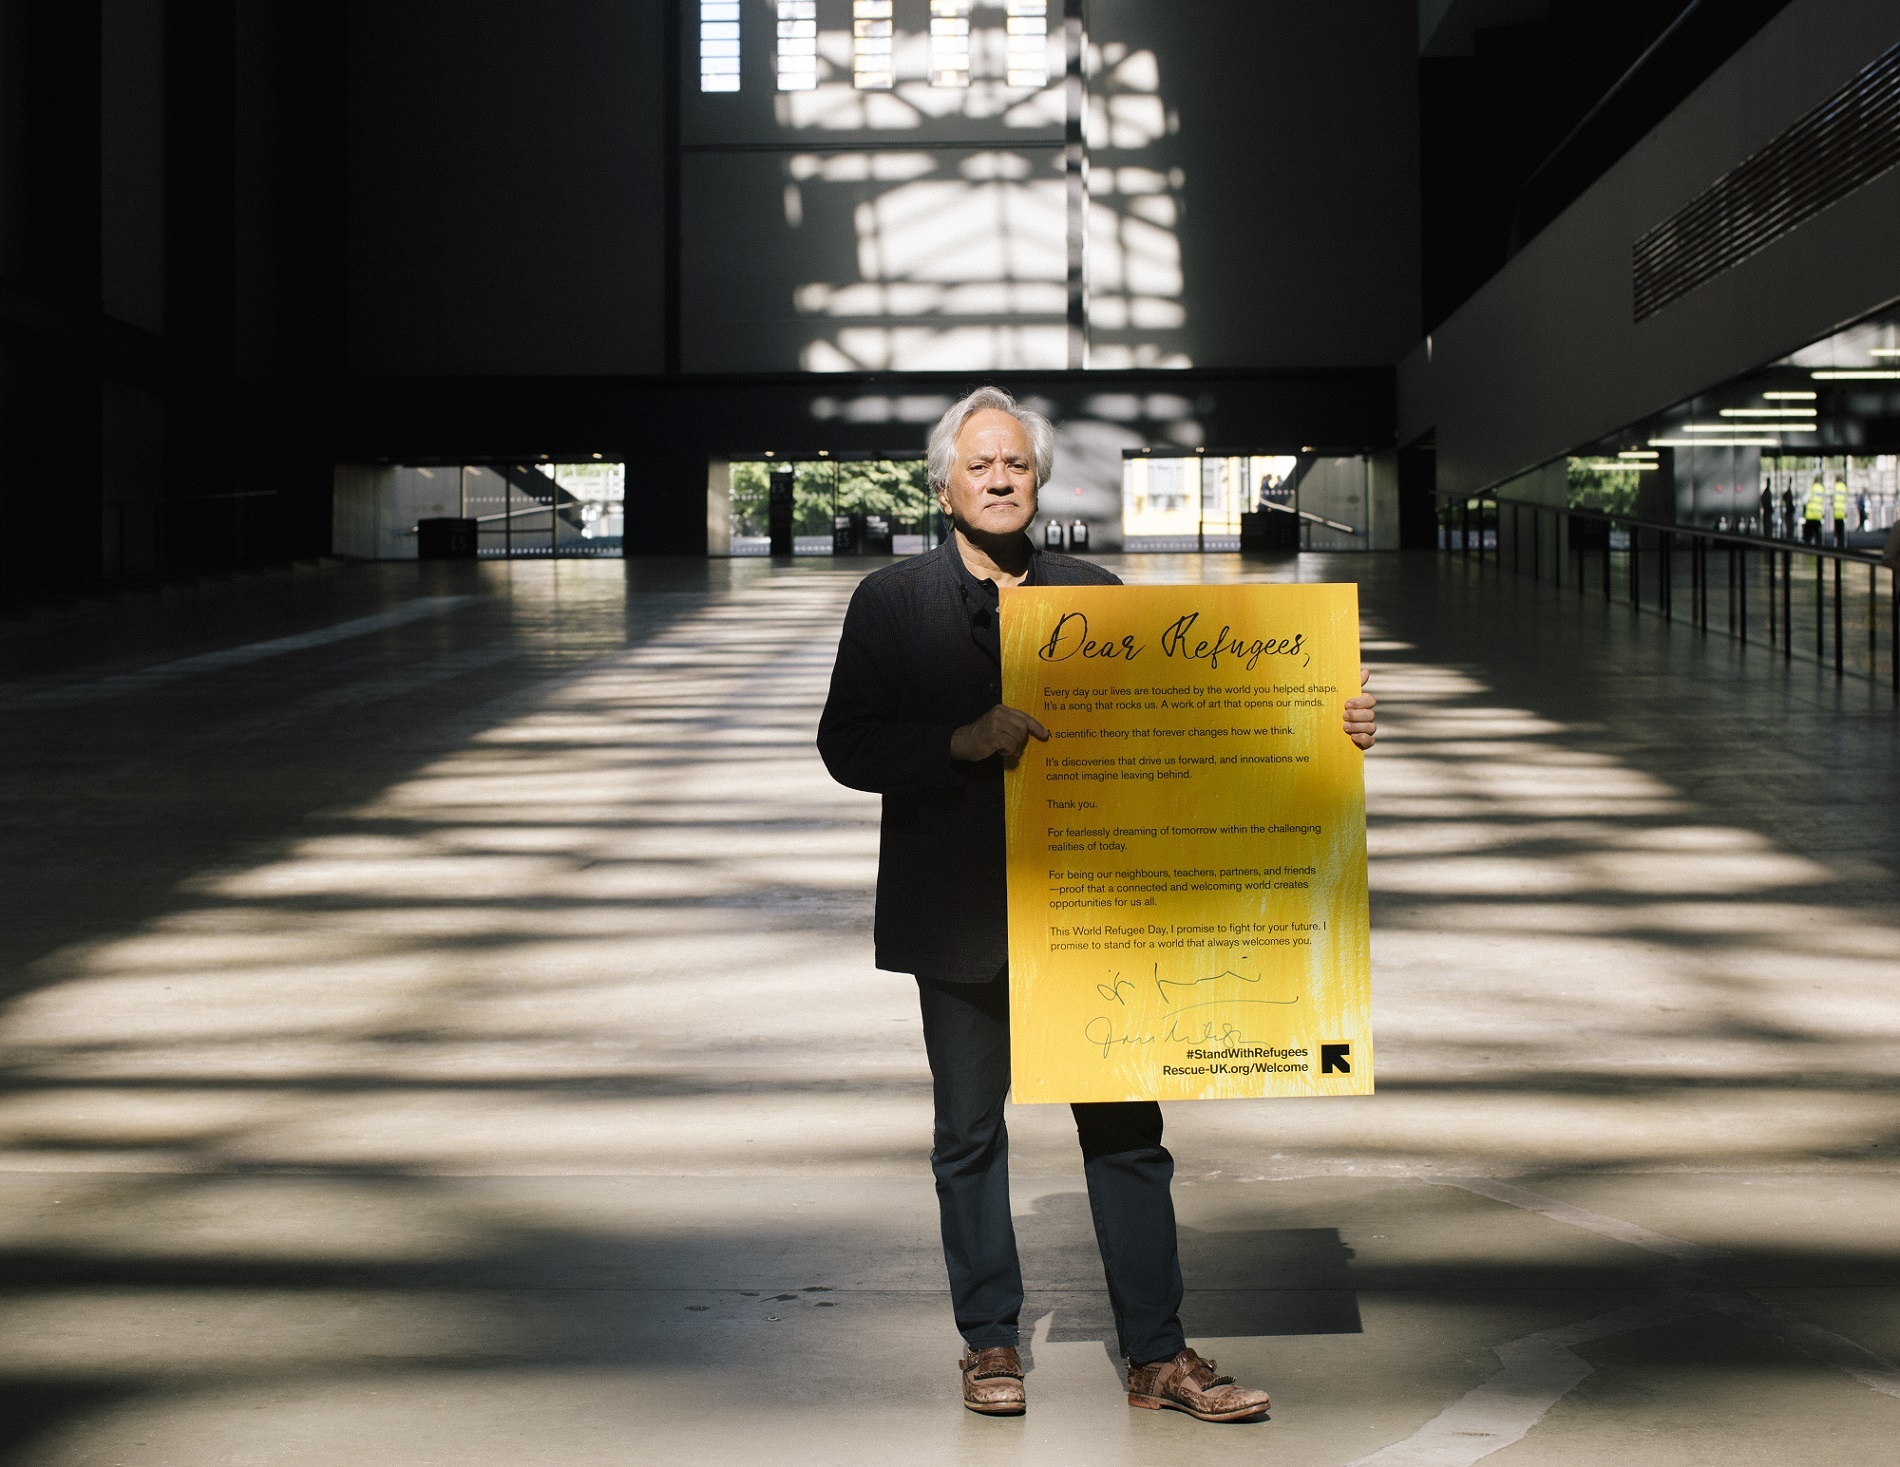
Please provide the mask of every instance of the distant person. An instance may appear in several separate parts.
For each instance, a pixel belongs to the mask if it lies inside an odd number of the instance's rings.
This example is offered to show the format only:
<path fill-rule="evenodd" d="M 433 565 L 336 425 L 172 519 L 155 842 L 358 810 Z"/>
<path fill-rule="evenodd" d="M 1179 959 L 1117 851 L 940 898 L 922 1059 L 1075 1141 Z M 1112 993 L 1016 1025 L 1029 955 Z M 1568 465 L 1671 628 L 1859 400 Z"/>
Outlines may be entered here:
<path fill-rule="evenodd" d="M 1764 483 L 1759 496 L 1759 520 L 1760 534 L 1765 537 L 1772 537 L 1775 533 L 1776 502 L 1772 484 Z"/>
<path fill-rule="evenodd" d="M 1803 507 L 1802 536 L 1805 543 L 1819 546 L 1822 539 L 1822 527 L 1826 504 L 1826 491 L 1823 479 L 1817 476 L 1812 482 Z"/>
<path fill-rule="evenodd" d="M 1846 526 L 1849 498 L 1849 490 L 1844 478 L 1837 478 L 1834 487 L 1832 501 L 1832 515 L 1835 546 L 1842 547 L 1846 546 Z"/>
<path fill-rule="evenodd" d="M 1779 533 L 1784 538 L 1794 539 L 1796 518 L 1796 506 L 1791 485 L 1784 485 L 1780 497 Z"/>
<path fill-rule="evenodd" d="M 950 407 L 928 438 L 929 481 L 952 533 L 941 547 L 866 576 L 851 599 L 816 743 L 838 782 L 884 796 L 875 926 L 877 967 L 915 975 L 934 1093 L 933 1168 L 954 1319 L 967 1347 L 959 1362 L 964 1406 L 981 1415 L 1021 1415 L 1027 1404 L 1018 1347 L 1023 1288 L 1010 1206 L 1004 1105 L 1010 1082 L 1003 774 L 1031 740 L 1050 737 L 1035 717 L 1001 703 L 1000 587 L 1119 584 L 1111 572 L 1077 558 L 1040 551 L 1026 533 L 1054 460 L 1054 428 L 999 389 L 985 387 Z M 1160 1106 L 1146 1101 L 1073 1105 L 1089 1199 L 1133 1406 L 1177 1409 L 1207 1422 L 1259 1418 L 1270 1408 L 1266 1392 L 1240 1386 L 1187 1345 L 1178 1312 L 1184 1296 Z M 1374 743 L 1373 699 L 1363 694 L 1345 702 L 1344 734 L 1363 750 Z"/>

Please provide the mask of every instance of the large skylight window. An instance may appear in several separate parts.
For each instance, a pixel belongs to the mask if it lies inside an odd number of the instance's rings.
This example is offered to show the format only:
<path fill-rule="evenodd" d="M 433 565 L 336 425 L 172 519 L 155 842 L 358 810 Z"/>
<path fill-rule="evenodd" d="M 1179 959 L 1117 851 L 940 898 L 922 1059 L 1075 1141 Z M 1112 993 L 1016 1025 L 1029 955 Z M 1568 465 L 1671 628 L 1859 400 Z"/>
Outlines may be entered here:
<path fill-rule="evenodd" d="M 777 89 L 781 91 L 813 90 L 817 85 L 817 37 L 816 0 L 779 0 L 777 8 L 776 67 Z"/>
<path fill-rule="evenodd" d="M 867 90 L 890 90 L 894 82 L 893 55 L 893 0 L 853 0 L 853 83 L 855 88 Z"/>
<path fill-rule="evenodd" d="M 970 18 L 971 0 L 930 0 L 930 17 L 929 81 L 933 87 L 966 87 L 970 86 Z"/>
<path fill-rule="evenodd" d="M 700 86 L 702 92 L 737 92 L 740 88 L 740 0 L 700 0 Z"/>
<path fill-rule="evenodd" d="M 1047 0 L 1007 0 L 1006 32 L 1007 36 L 1007 83 L 1013 87 L 1042 87 L 1048 84 L 1047 48 Z"/>

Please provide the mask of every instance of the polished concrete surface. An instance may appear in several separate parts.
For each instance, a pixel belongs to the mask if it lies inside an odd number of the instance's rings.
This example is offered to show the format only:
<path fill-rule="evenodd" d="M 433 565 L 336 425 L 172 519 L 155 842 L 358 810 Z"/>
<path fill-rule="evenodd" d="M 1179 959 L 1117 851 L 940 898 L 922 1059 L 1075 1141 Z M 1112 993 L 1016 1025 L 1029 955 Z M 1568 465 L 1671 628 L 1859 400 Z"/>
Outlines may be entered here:
<path fill-rule="evenodd" d="M 0 628 L 0 777 L 6 797 L 0 1117 L 0 1462 L 46 1467 L 180 1464 L 1037 1463 L 1554 1464 L 1891 1462 L 1900 1433 L 1900 1045 L 1900 762 L 1890 693 L 1446 557 L 1130 558 L 1127 577 L 1359 579 L 1384 735 L 1368 761 L 1381 1093 L 1359 1100 L 1171 1106 L 1191 1337 L 1277 1403 L 1270 1423 L 1219 1428 L 1122 1404 L 1066 1108 L 1017 1107 L 1011 1121 L 1033 1336 L 1028 1417 L 982 1420 L 960 1410 L 927 1165 L 929 1100 L 911 984 L 870 966 L 877 802 L 831 784 L 810 747 L 839 617 L 862 562 L 350 566 L 181 592 Z"/>

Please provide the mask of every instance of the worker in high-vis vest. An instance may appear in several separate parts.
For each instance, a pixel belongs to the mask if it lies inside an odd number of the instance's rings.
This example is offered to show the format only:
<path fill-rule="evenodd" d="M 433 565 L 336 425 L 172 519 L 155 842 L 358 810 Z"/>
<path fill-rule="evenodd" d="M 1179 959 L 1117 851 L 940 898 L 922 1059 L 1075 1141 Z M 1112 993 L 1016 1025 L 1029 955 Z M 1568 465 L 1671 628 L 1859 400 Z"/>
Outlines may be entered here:
<path fill-rule="evenodd" d="M 1849 497 L 1848 486 L 1843 478 L 1838 478 L 1834 484 L 1832 507 L 1833 515 L 1834 543 L 1838 546 L 1846 546 L 1846 525 Z"/>
<path fill-rule="evenodd" d="M 1826 499 L 1826 491 L 1823 479 L 1816 477 L 1812 482 L 1803 507 L 1802 539 L 1807 543 L 1818 545 L 1821 541 Z"/>

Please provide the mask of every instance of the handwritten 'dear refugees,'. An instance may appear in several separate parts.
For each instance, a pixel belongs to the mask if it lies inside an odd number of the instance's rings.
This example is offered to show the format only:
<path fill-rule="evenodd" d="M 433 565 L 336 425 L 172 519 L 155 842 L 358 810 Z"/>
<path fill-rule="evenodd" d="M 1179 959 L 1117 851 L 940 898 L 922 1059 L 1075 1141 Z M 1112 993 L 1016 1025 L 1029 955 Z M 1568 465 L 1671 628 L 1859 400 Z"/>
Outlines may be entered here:
<path fill-rule="evenodd" d="M 1340 733 L 1341 705 L 1359 690 L 1357 593 L 1354 585 L 1016 588 L 1002 594 L 1003 699 L 1048 727 L 1049 741 L 1031 743 L 1006 777 L 1012 1075 L 1020 1103 L 1371 1094 L 1373 1069 L 1362 752 Z"/>

